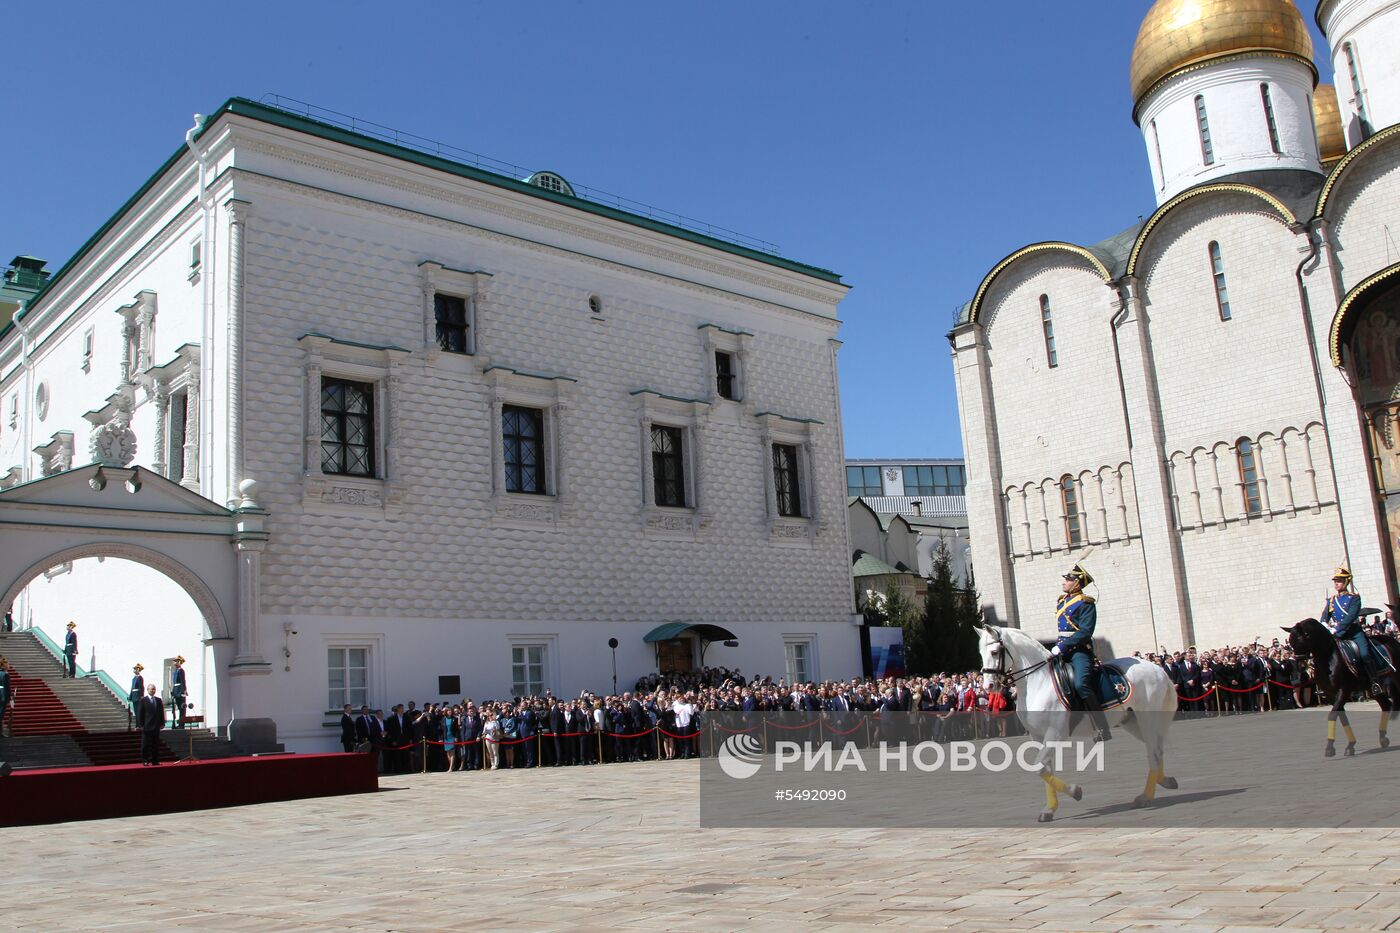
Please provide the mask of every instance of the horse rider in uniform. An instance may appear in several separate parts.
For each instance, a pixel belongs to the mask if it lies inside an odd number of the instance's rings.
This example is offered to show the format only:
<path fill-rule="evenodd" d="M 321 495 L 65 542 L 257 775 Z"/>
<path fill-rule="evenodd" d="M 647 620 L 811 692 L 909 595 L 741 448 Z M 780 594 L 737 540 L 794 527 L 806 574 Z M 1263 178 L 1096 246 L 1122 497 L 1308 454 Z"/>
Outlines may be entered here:
<path fill-rule="evenodd" d="M 1064 658 L 1073 673 L 1074 689 L 1088 713 L 1096 731 L 1095 741 L 1111 740 L 1111 733 L 1097 693 L 1091 681 L 1097 664 L 1093 646 L 1093 638 L 1096 622 L 1095 600 L 1083 592 L 1084 587 L 1092 583 L 1094 578 L 1077 563 L 1071 571 L 1063 575 L 1062 594 L 1058 601 L 1056 609 L 1058 637 L 1052 655 Z"/>
<path fill-rule="evenodd" d="M 1374 646 L 1366 635 L 1360 620 L 1361 599 L 1355 591 L 1351 572 L 1345 567 L 1338 567 L 1332 577 L 1335 593 L 1327 598 L 1322 615 L 1322 621 L 1338 641 L 1349 641 L 1355 648 L 1357 656 L 1364 671 L 1360 672 L 1371 685 L 1372 692 L 1377 694 L 1381 692 L 1380 680 L 1394 673 L 1394 669 Z"/>

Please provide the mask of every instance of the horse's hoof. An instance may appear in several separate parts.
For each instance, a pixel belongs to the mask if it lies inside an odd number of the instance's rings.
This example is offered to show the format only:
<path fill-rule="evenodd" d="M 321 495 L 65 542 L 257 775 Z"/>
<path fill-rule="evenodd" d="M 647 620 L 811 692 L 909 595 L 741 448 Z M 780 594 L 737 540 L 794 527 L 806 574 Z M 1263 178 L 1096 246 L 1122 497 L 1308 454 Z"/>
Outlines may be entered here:
<path fill-rule="evenodd" d="M 1158 786 L 1167 789 L 1176 790 L 1179 786 L 1177 779 L 1169 776 L 1165 776 L 1158 780 Z"/>
<path fill-rule="evenodd" d="M 1326 746 L 1324 752 L 1324 758 L 1331 758 L 1336 756 L 1336 751 L 1334 743 L 1329 741 Z"/>
<path fill-rule="evenodd" d="M 1042 811 L 1038 816 L 1037 821 L 1041 823 L 1047 823 L 1053 821 L 1054 817 L 1054 811 L 1047 809 Z"/>
<path fill-rule="evenodd" d="M 1083 790 L 1082 785 L 1074 784 L 1068 786 L 1067 793 L 1076 801 L 1081 801 L 1083 797 Z"/>
<path fill-rule="evenodd" d="M 1140 809 L 1145 808 L 1151 805 L 1152 801 L 1146 794 L 1141 794 L 1134 798 L 1133 807 L 1135 809 Z"/>
<path fill-rule="evenodd" d="M 1349 743 L 1345 748 L 1343 753 L 1344 757 L 1354 757 L 1356 753 L 1355 748 L 1355 743 Z"/>
<path fill-rule="evenodd" d="M 1388 748 L 1390 744 L 1390 740 L 1386 734 L 1382 733 L 1379 738 L 1379 743 L 1381 748 Z"/>

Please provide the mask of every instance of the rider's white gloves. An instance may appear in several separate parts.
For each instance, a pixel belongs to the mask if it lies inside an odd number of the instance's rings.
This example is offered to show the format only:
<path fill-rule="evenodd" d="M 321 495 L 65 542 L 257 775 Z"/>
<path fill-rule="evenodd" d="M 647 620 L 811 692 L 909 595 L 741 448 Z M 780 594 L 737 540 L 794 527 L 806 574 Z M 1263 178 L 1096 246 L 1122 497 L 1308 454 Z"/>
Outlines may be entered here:
<path fill-rule="evenodd" d="M 1051 649 L 1051 656 L 1058 656 L 1062 653 L 1060 647 L 1057 645 Z"/>

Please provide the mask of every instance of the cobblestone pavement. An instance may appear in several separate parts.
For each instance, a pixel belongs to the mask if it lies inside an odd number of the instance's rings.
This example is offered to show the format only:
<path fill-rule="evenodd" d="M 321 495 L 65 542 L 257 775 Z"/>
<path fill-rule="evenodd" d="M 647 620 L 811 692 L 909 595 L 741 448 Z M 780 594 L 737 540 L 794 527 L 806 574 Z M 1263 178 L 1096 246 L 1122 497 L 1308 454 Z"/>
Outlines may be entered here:
<path fill-rule="evenodd" d="M 979 930 L 1119 930 L 1400 929 L 1400 830 L 1212 828 L 1212 811 L 1202 810 L 1202 828 L 1090 828 L 1066 823 L 1020 830 L 909 829 L 698 829 L 696 762 L 387 777 L 379 793 L 192 813 L 0 830 L 7 866 L 0 884 L 0 928 L 62 930 L 426 931 L 475 929 L 728 931 L 752 928 L 859 929 L 873 926 Z M 1226 798 L 1201 804 L 1205 808 L 1233 806 Z M 1394 780 L 1377 793 L 1396 795 Z"/>

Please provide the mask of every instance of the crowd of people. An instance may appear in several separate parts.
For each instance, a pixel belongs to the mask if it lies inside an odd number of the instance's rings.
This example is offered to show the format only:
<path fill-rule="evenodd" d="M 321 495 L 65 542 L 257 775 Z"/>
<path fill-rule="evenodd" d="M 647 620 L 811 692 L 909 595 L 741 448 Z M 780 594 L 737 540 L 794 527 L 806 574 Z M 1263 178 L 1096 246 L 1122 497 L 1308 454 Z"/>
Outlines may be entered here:
<path fill-rule="evenodd" d="M 607 695 L 585 692 L 574 699 L 545 695 L 496 700 L 397 704 L 389 712 L 345 706 L 340 723 L 343 749 L 374 752 L 386 773 L 577 766 L 709 755 L 723 738 L 716 713 L 803 713 L 821 728 L 821 737 L 865 746 L 885 742 L 947 741 L 1014 735 L 1021 731 L 1015 715 L 1018 694 L 1014 684 L 988 690 L 980 671 L 790 684 L 785 678 L 749 677 L 736 668 L 708 667 L 695 672 L 645 675 L 631 691 Z M 1212 715 L 1229 715 L 1311 706 L 1317 702 L 1311 671 L 1283 642 L 1272 643 L 1134 654 L 1140 660 L 1161 666 L 1177 688 L 1180 711 Z M 780 739 L 779 725 L 767 740 Z"/>

